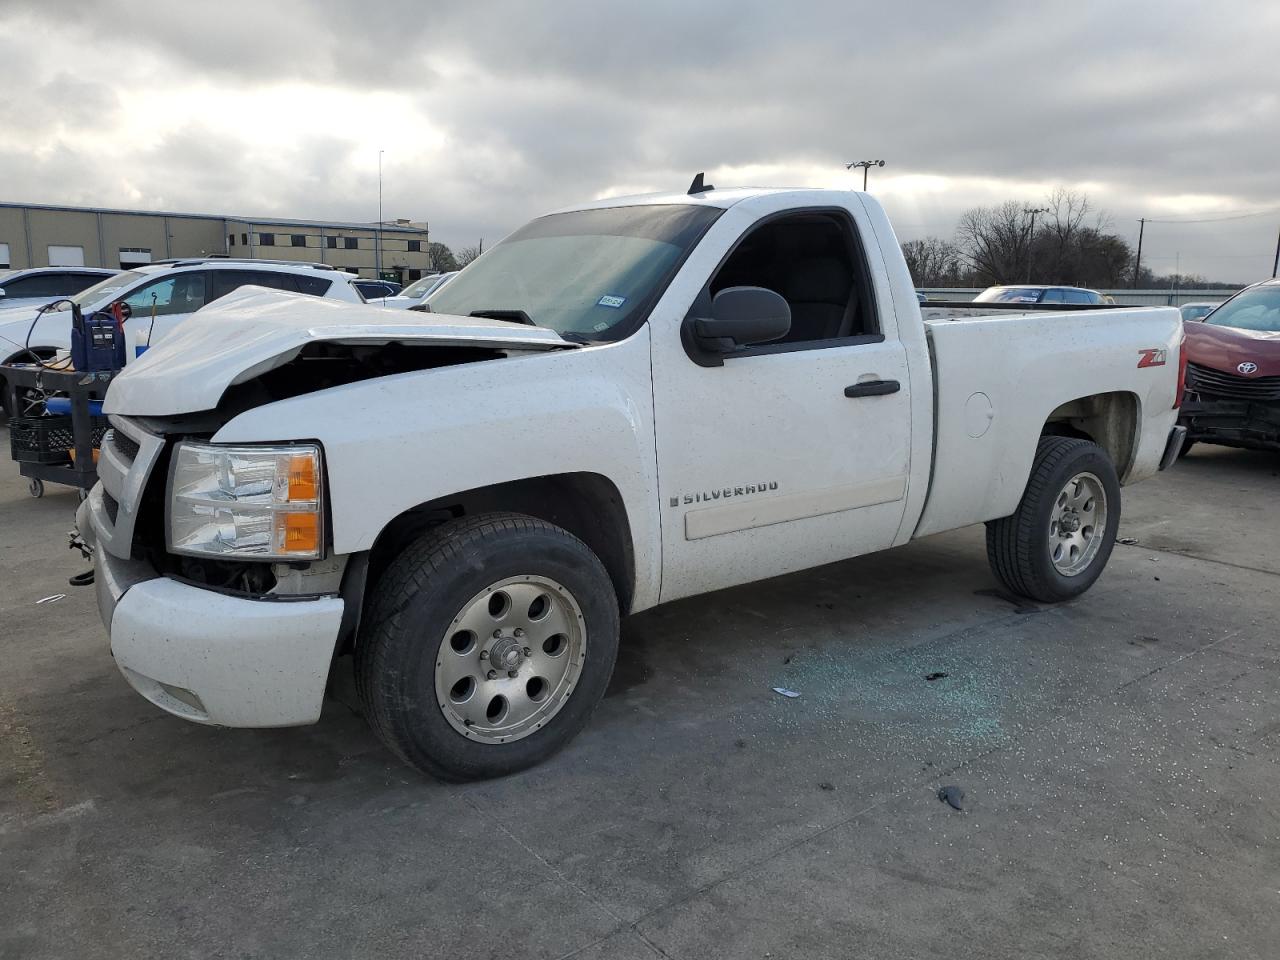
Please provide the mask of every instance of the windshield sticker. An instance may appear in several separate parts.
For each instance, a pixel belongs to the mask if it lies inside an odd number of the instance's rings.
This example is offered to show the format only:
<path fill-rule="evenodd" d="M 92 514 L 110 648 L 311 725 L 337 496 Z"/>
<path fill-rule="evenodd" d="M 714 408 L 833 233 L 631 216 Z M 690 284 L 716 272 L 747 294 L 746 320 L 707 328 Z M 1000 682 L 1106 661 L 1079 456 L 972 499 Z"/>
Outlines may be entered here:
<path fill-rule="evenodd" d="M 607 295 L 601 297 L 597 302 L 598 305 L 614 308 L 620 308 L 626 301 L 626 297 Z"/>

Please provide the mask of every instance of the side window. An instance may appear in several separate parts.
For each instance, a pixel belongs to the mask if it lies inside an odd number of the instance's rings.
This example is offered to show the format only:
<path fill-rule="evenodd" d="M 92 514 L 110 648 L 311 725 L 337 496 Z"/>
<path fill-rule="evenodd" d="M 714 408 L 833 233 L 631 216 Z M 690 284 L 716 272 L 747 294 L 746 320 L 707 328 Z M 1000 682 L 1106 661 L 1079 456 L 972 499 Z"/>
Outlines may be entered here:
<path fill-rule="evenodd" d="M 699 306 L 709 310 L 711 297 L 723 289 L 736 286 L 756 286 L 773 290 L 787 300 L 791 313 L 791 329 L 786 336 L 772 344 L 817 343 L 879 333 L 874 298 L 860 248 L 851 223 L 844 214 L 815 211 L 778 218 L 754 229 L 737 247 L 712 278 Z M 769 350 L 771 344 L 764 344 L 751 350 Z"/>
<path fill-rule="evenodd" d="M 36 281 L 40 279 L 39 274 L 5 283 L 0 282 L 6 293 L 8 299 L 42 296 L 43 294 L 37 287 Z"/>
<path fill-rule="evenodd" d="M 1102 302 L 1099 296 L 1089 291 L 1081 290 L 1066 290 L 1066 302 L 1076 304 L 1087 304 L 1094 305 Z"/>
<path fill-rule="evenodd" d="M 131 308 L 135 317 L 142 318 L 151 316 L 153 308 L 156 316 L 191 313 L 205 305 L 205 274 L 201 271 L 193 271 L 166 277 L 145 285 L 123 299 Z"/>
<path fill-rule="evenodd" d="M 80 292 L 88 287 L 100 282 L 107 277 L 95 274 L 75 274 L 67 279 L 67 294 Z"/>
<path fill-rule="evenodd" d="M 1060 303 L 1069 302 L 1065 295 L 1067 291 L 1057 288 L 1051 288 L 1044 291 L 1039 302 L 1046 303 Z"/>
<path fill-rule="evenodd" d="M 253 285 L 296 292 L 297 288 L 291 274 L 278 272 L 245 270 L 213 270 L 212 275 L 212 299 L 218 299 L 245 285 Z"/>
<path fill-rule="evenodd" d="M 297 275 L 292 278 L 296 281 L 299 292 L 315 296 L 324 296 L 332 285 L 332 281 L 316 276 Z"/>

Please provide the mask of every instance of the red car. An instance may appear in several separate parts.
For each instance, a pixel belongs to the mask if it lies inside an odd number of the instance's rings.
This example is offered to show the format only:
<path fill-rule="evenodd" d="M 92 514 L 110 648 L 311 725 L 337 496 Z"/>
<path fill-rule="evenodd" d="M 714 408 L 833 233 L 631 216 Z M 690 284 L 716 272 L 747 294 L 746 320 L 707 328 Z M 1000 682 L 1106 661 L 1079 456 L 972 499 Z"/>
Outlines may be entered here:
<path fill-rule="evenodd" d="M 1194 441 L 1257 449 L 1280 450 L 1280 280 L 1272 279 L 1246 288 L 1198 321 L 1184 322 L 1187 358 L 1186 391 L 1179 422 L 1188 429 L 1185 451 Z"/>

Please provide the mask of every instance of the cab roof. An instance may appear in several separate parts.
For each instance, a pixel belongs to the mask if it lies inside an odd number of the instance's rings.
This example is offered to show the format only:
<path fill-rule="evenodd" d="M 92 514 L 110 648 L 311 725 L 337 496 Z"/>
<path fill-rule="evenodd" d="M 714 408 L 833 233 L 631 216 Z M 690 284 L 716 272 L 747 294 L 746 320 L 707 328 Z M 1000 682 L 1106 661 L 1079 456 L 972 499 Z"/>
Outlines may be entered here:
<path fill-rule="evenodd" d="M 744 201 L 765 196 L 789 194 L 811 198 L 815 195 L 847 196 L 857 191 L 852 191 L 810 187 L 794 188 L 734 187 L 721 189 L 713 187 L 698 193 L 668 192 L 605 198 L 583 204 L 577 204 L 556 210 L 551 214 L 631 206 L 681 204 L 695 206 L 707 206 L 726 209 Z"/>

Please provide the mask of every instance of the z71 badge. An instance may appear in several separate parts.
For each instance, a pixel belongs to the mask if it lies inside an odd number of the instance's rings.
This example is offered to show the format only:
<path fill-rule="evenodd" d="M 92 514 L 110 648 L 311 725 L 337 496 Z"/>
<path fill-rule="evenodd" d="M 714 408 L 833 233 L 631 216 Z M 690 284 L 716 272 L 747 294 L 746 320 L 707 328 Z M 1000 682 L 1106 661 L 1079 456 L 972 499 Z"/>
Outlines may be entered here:
<path fill-rule="evenodd" d="M 670 507 L 674 508 L 683 504 L 687 505 L 718 500 L 723 500 L 768 491 L 776 491 L 779 485 L 777 481 L 764 482 L 724 488 L 679 496 L 670 497 Z"/>
<path fill-rule="evenodd" d="M 1140 368 L 1153 367 L 1165 365 L 1167 358 L 1167 351 L 1162 348 L 1148 348 L 1139 350 L 1140 357 L 1136 367 Z"/>

